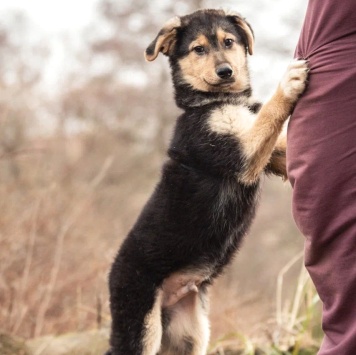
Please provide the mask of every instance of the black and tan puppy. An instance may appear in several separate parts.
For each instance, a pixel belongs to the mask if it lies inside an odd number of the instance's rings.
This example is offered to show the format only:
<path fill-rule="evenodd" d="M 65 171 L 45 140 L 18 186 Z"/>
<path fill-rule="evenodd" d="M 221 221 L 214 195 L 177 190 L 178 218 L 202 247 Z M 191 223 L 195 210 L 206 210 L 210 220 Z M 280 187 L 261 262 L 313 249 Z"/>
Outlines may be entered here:
<path fill-rule="evenodd" d="M 110 274 L 110 285 L 112 321 L 111 349 L 107 354 L 122 355 L 153 355 L 157 354 L 200 355 L 206 354 L 209 336 L 207 288 L 232 259 L 251 223 L 255 213 L 260 177 L 266 170 L 285 176 L 285 143 L 283 139 L 278 140 L 283 124 L 288 117 L 297 99 L 304 89 L 307 76 L 307 67 L 305 61 L 297 61 L 290 65 L 285 76 L 270 101 L 262 105 L 252 99 L 246 55 L 253 53 L 254 37 L 250 26 L 239 15 L 217 10 L 202 10 L 192 14 L 169 21 L 146 50 L 146 60 L 153 61 L 161 52 L 169 57 L 175 91 L 176 103 L 183 111 L 177 122 L 160 181 L 119 251 Z"/>

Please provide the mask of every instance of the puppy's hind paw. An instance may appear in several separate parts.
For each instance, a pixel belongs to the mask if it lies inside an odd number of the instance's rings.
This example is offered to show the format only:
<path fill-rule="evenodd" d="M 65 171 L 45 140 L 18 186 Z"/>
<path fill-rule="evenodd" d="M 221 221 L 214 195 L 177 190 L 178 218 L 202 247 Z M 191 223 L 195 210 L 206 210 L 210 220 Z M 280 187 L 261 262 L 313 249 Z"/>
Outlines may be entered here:
<path fill-rule="evenodd" d="M 296 102 L 300 95 L 304 92 L 307 82 L 309 70 L 308 66 L 308 62 L 305 60 L 294 60 L 288 67 L 286 72 L 280 84 L 280 86 L 286 98 L 292 102 Z"/>

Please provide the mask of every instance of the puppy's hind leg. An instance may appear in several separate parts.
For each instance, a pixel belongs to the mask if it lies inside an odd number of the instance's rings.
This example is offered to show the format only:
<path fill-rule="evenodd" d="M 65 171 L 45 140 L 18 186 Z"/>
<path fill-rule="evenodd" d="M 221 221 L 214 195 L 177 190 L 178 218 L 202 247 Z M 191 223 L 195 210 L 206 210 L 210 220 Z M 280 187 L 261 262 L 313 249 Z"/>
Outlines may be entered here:
<path fill-rule="evenodd" d="M 161 312 L 162 296 L 162 291 L 154 284 L 149 276 L 144 272 L 139 272 L 137 268 L 129 262 L 121 263 L 119 259 L 114 263 L 110 276 L 110 303 L 112 319 L 112 328 L 110 340 L 111 349 L 108 354 L 113 355 L 155 355 L 159 352 L 162 336 Z"/>
<path fill-rule="evenodd" d="M 163 310 L 164 328 L 163 333 L 161 355 L 206 355 L 209 340 L 210 332 L 208 317 L 208 304 L 206 292 L 200 287 L 199 293 L 191 292 L 174 305 Z"/>
<path fill-rule="evenodd" d="M 150 312 L 146 315 L 144 323 L 143 351 L 142 354 L 145 355 L 156 355 L 160 349 L 161 345 L 162 337 L 162 291 L 163 290 L 159 289 L 156 294 L 154 305 Z"/>

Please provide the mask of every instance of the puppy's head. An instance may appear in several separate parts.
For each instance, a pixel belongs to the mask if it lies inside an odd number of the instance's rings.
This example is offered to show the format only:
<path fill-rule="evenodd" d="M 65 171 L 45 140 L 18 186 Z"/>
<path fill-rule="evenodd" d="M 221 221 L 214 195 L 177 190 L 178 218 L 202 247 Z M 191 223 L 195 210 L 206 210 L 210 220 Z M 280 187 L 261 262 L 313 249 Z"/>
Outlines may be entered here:
<path fill-rule="evenodd" d="M 145 56 L 148 61 L 154 61 L 160 52 L 169 56 L 174 78 L 179 83 L 189 84 L 193 89 L 206 92 L 240 92 L 249 87 L 249 79 L 247 65 L 247 53 L 253 55 L 254 37 L 250 25 L 239 15 L 235 13 L 227 13 L 222 10 L 200 10 L 192 14 L 181 17 L 176 17 L 167 22 L 146 50 Z"/>

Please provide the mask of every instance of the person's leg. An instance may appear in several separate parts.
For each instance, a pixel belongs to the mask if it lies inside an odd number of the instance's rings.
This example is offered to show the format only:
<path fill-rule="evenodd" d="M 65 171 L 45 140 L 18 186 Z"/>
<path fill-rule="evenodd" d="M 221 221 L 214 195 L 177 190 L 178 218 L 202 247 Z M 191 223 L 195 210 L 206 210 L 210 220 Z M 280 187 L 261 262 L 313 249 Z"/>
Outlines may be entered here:
<path fill-rule="evenodd" d="M 356 354 L 356 70 L 353 59 L 345 59 L 345 52 L 341 52 L 332 61 L 330 66 L 319 65 L 311 58 L 310 86 L 297 105 L 291 118 L 288 130 L 287 159 L 288 175 L 293 187 L 293 214 L 297 225 L 306 238 L 305 245 L 305 263 L 323 303 L 323 328 L 325 336 L 319 355 L 349 355 Z"/>

